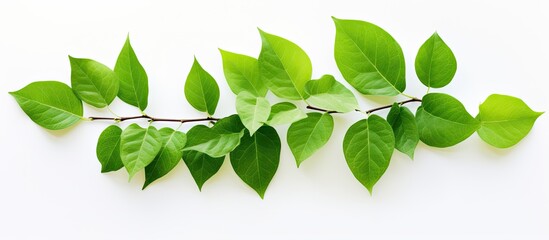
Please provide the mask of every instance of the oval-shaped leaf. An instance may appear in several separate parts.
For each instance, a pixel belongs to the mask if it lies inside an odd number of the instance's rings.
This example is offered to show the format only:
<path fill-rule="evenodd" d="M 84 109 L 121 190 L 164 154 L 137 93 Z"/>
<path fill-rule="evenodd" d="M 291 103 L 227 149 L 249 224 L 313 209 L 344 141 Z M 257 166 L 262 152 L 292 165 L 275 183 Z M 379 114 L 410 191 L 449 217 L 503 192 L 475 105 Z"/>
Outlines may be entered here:
<path fill-rule="evenodd" d="M 226 51 L 219 49 L 222 56 L 224 74 L 228 84 L 233 93 L 238 94 L 243 91 L 248 92 L 256 96 L 264 97 L 267 93 L 268 89 L 264 81 L 262 81 L 259 72 L 259 67 L 257 59 L 244 55 Z"/>
<path fill-rule="evenodd" d="M 269 88 L 276 96 L 287 99 L 296 100 L 304 99 L 307 97 L 304 91 L 304 87 L 307 81 L 311 80 L 312 70 L 312 64 L 307 54 L 296 44 L 286 39 L 259 30 L 262 40 L 262 48 L 258 59 L 259 63 L 260 71 L 263 81 L 267 82 Z"/>
<path fill-rule="evenodd" d="M 445 86 L 450 83 L 454 76 L 457 68 L 457 62 L 455 56 L 451 50 L 436 32 L 420 47 L 415 60 L 415 67 L 416 73 L 419 79 L 425 86 L 435 88 L 440 88 Z"/>
<path fill-rule="evenodd" d="M 494 147 L 503 148 L 507 148 L 516 144 L 524 138 L 528 134 L 538 117 L 544 113 L 540 112 L 535 112 L 519 98 L 505 95 L 493 94 L 488 97 L 479 107 L 479 113 L 476 118 L 480 121 L 481 125 L 477 132 L 480 137 L 486 142 Z"/>
<path fill-rule="evenodd" d="M 170 128 L 163 128 L 159 130 L 159 131 L 162 142 L 162 146 L 159 152 L 151 163 L 145 167 L 145 177 L 146 179 L 142 189 L 144 189 L 151 183 L 160 178 L 164 176 L 177 166 L 177 164 L 181 161 L 182 157 L 182 151 L 184 147 L 187 140 L 186 135 L 182 132 L 174 130 Z"/>
<path fill-rule="evenodd" d="M 418 109 L 416 113 L 416 120 L 421 141 L 430 146 L 443 148 L 452 146 L 466 139 L 476 131 L 480 127 L 480 123 L 468 113 L 463 105 L 456 99 L 450 95 L 439 93 L 431 93 L 424 96 L 422 104 Z"/>
<path fill-rule="evenodd" d="M 251 136 L 268 120 L 270 113 L 271 108 L 270 104 L 266 98 L 262 97 L 258 97 L 250 93 L 246 92 L 241 92 L 236 99 L 236 110 L 243 124 L 249 131 Z"/>
<path fill-rule="evenodd" d="M 392 127 L 395 138 L 395 148 L 401 152 L 407 154 L 412 160 L 414 156 L 415 149 L 419 141 L 419 135 L 417 126 L 415 118 L 412 112 L 408 108 L 401 106 L 397 103 L 394 103 L 387 117 L 387 121 Z"/>
<path fill-rule="evenodd" d="M 129 179 L 131 180 L 135 174 L 143 169 L 153 161 L 162 147 L 162 141 L 161 136 L 157 129 L 152 126 L 146 128 L 142 128 L 135 123 L 130 125 L 122 132 L 121 139 L 120 155 L 125 167 L 129 174 Z"/>
<path fill-rule="evenodd" d="M 327 143 L 332 133 L 334 124 L 332 116 L 327 113 L 322 114 L 318 113 L 308 113 L 306 118 L 293 123 L 290 126 L 287 133 L 287 142 L 295 158 L 298 168 L 302 162 Z"/>
<path fill-rule="evenodd" d="M 218 172 L 224 161 L 225 157 L 214 158 L 204 153 L 196 151 L 183 151 L 183 159 L 189 170 L 200 191 L 205 182 Z"/>
<path fill-rule="evenodd" d="M 96 61 L 90 59 L 76 58 L 69 56 L 71 67 L 71 84 L 72 88 L 78 97 L 83 101 L 95 107 L 102 108 L 108 106 L 114 99 L 117 96 L 119 88 L 119 81 L 115 72 L 106 66 Z"/>
<path fill-rule="evenodd" d="M 96 154 L 98 159 L 102 166 L 101 171 L 103 173 L 114 171 L 118 170 L 124 166 L 120 156 L 120 141 L 122 132 L 121 128 L 115 125 L 111 125 L 104 130 L 99 137 L 96 149 Z"/>
<path fill-rule="evenodd" d="M 185 96 L 188 101 L 193 107 L 199 111 L 206 112 L 210 115 L 213 115 L 216 109 L 219 99 L 220 92 L 217 84 L 214 78 L 207 72 L 203 69 L 199 63 L 195 57 L 195 59 L 191 69 L 187 77 L 184 89 Z"/>
<path fill-rule="evenodd" d="M 350 127 L 346 133 L 344 138 L 343 145 L 344 156 L 351 171 L 357 180 L 368 189 L 371 195 L 374 186 L 384 173 L 388 166 L 394 150 L 395 140 L 391 126 L 382 118 L 376 115 L 371 115 L 368 119 L 364 119 L 357 122 Z"/>
<path fill-rule="evenodd" d="M 211 129 L 203 125 L 196 125 L 187 132 L 187 143 L 183 151 L 188 151 L 192 150 L 205 153 L 214 158 L 222 157 L 235 149 L 240 144 L 241 138 L 244 134 L 245 127 L 242 124 L 238 115 L 232 115 L 218 121 Z"/>
<path fill-rule="evenodd" d="M 148 104 L 148 77 L 143 67 L 140 63 L 130 43 L 129 36 L 128 36 L 124 45 L 118 57 L 114 70 L 119 79 L 119 86 L 118 97 L 123 101 L 131 105 L 138 107 L 141 111 L 145 110 Z"/>
<path fill-rule="evenodd" d="M 279 137 L 275 129 L 269 126 L 263 126 L 253 135 L 246 134 L 242 138 L 240 145 L 230 153 L 231 164 L 236 173 L 243 181 L 257 192 L 261 198 L 263 198 L 266 190 L 275 173 L 279 165 L 281 144 Z"/>
<path fill-rule="evenodd" d="M 405 65 L 404 56 L 401 47 L 391 35 L 381 28 L 371 23 L 357 20 L 346 20 L 333 18 L 336 26 L 335 54 L 335 58 L 337 65 L 345 80 L 361 93 L 369 95 L 385 95 L 392 96 L 397 95 L 405 90 L 406 85 L 405 80 Z"/>
<path fill-rule="evenodd" d="M 305 87 L 305 91 L 309 96 L 306 100 L 308 103 L 314 106 L 333 111 L 344 112 L 348 112 L 353 111 L 358 108 L 358 103 L 353 93 L 342 84 L 335 80 L 335 78 L 331 75 L 323 75 L 320 79 L 307 82 Z"/>
<path fill-rule="evenodd" d="M 268 119 L 266 123 L 271 126 L 289 124 L 307 117 L 307 115 L 293 104 L 288 102 L 281 102 L 271 106 L 271 111 Z"/>
<path fill-rule="evenodd" d="M 37 124 L 47 129 L 54 130 L 64 129 L 73 125 L 82 119 L 83 111 L 82 103 L 73 92 L 70 87 L 63 83 L 55 81 L 39 81 L 32 83 L 17 91 L 10 93 L 16 100 L 24 112 Z"/>

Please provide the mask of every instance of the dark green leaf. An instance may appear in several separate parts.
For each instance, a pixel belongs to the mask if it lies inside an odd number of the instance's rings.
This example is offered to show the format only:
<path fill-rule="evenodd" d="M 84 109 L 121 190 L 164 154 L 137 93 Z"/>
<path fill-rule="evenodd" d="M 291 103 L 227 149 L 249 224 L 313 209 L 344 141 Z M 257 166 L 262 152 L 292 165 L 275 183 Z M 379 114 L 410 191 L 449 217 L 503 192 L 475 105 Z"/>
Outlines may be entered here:
<path fill-rule="evenodd" d="M 141 111 L 145 110 L 148 104 L 148 77 L 143 67 L 140 63 L 130 43 L 129 35 L 118 57 L 114 70 L 118 77 L 120 84 L 118 93 L 118 97 L 125 102 L 131 105 L 138 107 Z"/>
<path fill-rule="evenodd" d="M 210 115 L 213 115 L 216 109 L 219 99 L 220 92 L 217 84 L 214 78 L 207 72 L 203 69 L 195 57 L 193 65 L 187 77 L 184 90 L 185 96 L 188 101 L 193 107 L 199 111 L 206 112 Z"/>
<path fill-rule="evenodd" d="M 101 172 L 104 173 L 112 171 L 116 171 L 124 166 L 120 156 L 120 141 L 122 132 L 121 128 L 115 125 L 111 125 L 104 130 L 99 137 L 96 149 L 96 155 L 102 166 Z"/>
<path fill-rule="evenodd" d="M 214 175 L 218 172 L 224 161 L 225 157 L 213 158 L 206 154 L 196 151 L 183 151 L 183 159 L 196 183 L 200 190 L 205 182 Z"/>
<path fill-rule="evenodd" d="M 150 164 L 146 166 L 145 171 L 145 175 L 146 179 L 143 188 L 144 189 L 151 183 L 157 179 L 162 177 L 171 171 L 180 161 L 182 157 L 182 151 L 185 145 L 187 138 L 185 134 L 179 131 L 176 131 L 170 128 L 163 128 L 159 130 L 159 131 L 162 142 L 162 146 L 159 152 L 154 159 Z"/>
<path fill-rule="evenodd" d="M 95 107 L 102 108 L 108 106 L 114 99 L 117 96 L 119 88 L 119 81 L 116 73 L 106 66 L 96 61 L 90 59 L 76 58 L 69 56 L 71 67 L 71 84 L 74 91 L 81 100 Z"/>
<path fill-rule="evenodd" d="M 308 113 L 306 118 L 293 123 L 289 127 L 287 135 L 287 142 L 296 160 L 297 167 L 305 160 L 311 156 L 315 152 L 327 143 L 332 133 L 334 124 L 332 116 L 327 113 L 322 114 L 318 113 Z"/>
<path fill-rule="evenodd" d="M 233 150 L 239 145 L 245 129 L 237 115 L 232 115 L 218 121 L 211 129 L 203 125 L 196 125 L 187 132 L 187 143 L 184 149 L 186 151 L 194 150 L 200 152 L 205 153 L 214 158 L 222 157 L 224 156 Z"/>
<path fill-rule="evenodd" d="M 161 136 L 157 129 L 152 126 L 146 128 L 142 128 L 138 125 L 134 123 L 129 126 L 122 132 L 121 139 L 121 151 L 120 155 L 125 167 L 129 174 L 129 179 L 131 180 L 135 174 L 143 169 L 153 161 L 162 147 L 162 141 Z"/>
<path fill-rule="evenodd" d="M 401 106 L 400 107 L 398 103 L 394 103 L 387 117 L 387 120 L 392 127 L 395 138 L 395 148 L 401 152 L 407 154 L 413 160 L 415 149 L 419 141 L 419 135 L 417 126 L 415 118 L 412 112 L 408 108 Z"/>
<path fill-rule="evenodd" d="M 452 51 L 441 38 L 437 33 L 434 33 L 420 48 L 416 57 L 415 66 L 416 73 L 421 82 L 427 87 L 440 88 L 445 86 L 450 83 L 454 76 L 457 68 L 457 61 Z"/>
<path fill-rule="evenodd" d="M 225 51 L 220 49 L 223 61 L 224 74 L 228 84 L 233 93 L 238 94 L 243 91 L 248 92 L 256 96 L 264 97 L 268 91 L 266 83 L 262 81 L 259 72 L 258 60 L 248 56 Z"/>

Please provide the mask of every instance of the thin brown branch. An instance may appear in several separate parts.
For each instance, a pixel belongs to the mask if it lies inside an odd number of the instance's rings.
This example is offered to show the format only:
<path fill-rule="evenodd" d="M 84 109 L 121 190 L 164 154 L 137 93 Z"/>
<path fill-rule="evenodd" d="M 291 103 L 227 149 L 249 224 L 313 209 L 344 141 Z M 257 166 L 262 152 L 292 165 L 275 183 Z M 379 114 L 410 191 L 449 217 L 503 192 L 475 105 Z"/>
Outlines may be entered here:
<path fill-rule="evenodd" d="M 392 104 L 390 105 L 388 105 L 375 108 L 365 111 L 366 114 L 370 114 L 377 111 L 385 109 L 390 108 L 394 105 Z M 399 102 L 397 103 L 400 105 L 402 105 L 413 102 L 421 102 L 422 100 L 417 98 L 413 98 L 411 99 Z"/>
<path fill-rule="evenodd" d="M 137 119 L 147 119 L 152 122 L 177 122 L 184 123 L 188 122 L 209 121 L 217 121 L 220 119 L 218 118 L 211 117 L 192 119 L 177 119 L 161 118 L 157 118 L 146 115 L 138 115 L 140 116 L 119 117 L 88 117 L 89 120 L 92 121 L 102 120 L 109 121 L 124 122 L 122 121 Z"/>

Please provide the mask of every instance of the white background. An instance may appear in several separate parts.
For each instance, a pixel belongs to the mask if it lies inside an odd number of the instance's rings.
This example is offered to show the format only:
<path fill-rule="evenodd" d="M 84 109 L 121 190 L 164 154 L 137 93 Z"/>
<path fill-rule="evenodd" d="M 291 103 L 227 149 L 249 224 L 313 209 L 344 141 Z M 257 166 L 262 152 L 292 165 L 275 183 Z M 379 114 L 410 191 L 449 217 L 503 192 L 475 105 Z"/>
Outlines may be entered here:
<path fill-rule="evenodd" d="M 285 138 L 286 126 L 278 127 L 283 145 L 279 169 L 262 200 L 235 175 L 227 159 L 219 172 L 199 192 L 185 165 L 180 163 L 169 175 L 142 191 L 143 173 L 128 183 L 125 171 L 102 174 L 95 153 L 96 139 L 108 123 L 103 122 L 83 123 L 65 131 L 53 132 L 45 130 L 30 121 L 7 92 L 19 89 L 33 81 L 52 79 L 70 83 L 70 69 L 67 55 L 96 59 L 112 67 L 128 33 L 140 60 L 149 75 L 150 96 L 147 114 L 160 117 L 202 117 L 187 104 L 183 94 L 184 81 L 195 55 L 204 67 L 218 80 L 222 94 L 216 117 L 234 113 L 234 97 L 225 83 L 218 48 L 257 56 L 260 49 L 260 38 L 256 27 L 292 40 L 301 46 L 312 58 L 314 78 L 328 73 L 343 81 L 333 58 L 334 26 L 330 17 L 368 20 L 383 27 L 400 42 L 407 60 L 407 93 L 420 97 L 426 90 L 414 75 L 413 62 L 418 47 L 436 30 L 452 48 L 458 60 L 458 71 L 453 82 L 441 91 L 455 95 L 474 116 L 479 104 L 492 92 L 522 97 L 535 111 L 548 111 L 549 2 L 545 1 L 389 1 L 385 0 L 337 1 L 189 1 L 182 3 L 163 1 L 18 1 L 0 2 L 0 126 L 1 163 L 0 168 L 0 239 L 549 239 L 549 160 L 547 156 L 548 115 L 541 116 L 530 134 L 518 145 L 510 149 L 495 149 L 482 142 L 476 135 L 457 146 L 446 149 L 434 149 L 419 143 L 414 162 L 396 151 L 386 173 L 374 188 L 373 196 L 354 179 L 345 162 L 341 148 L 343 136 L 347 128 L 363 116 L 356 113 L 335 116 L 336 129 L 328 144 L 297 169 Z M 358 95 L 362 110 L 393 102 L 395 98 L 379 97 L 367 98 Z M 136 115 L 136 110 L 116 99 L 113 108 L 120 115 Z M 86 108 L 86 114 L 109 116 L 108 112 Z M 270 95 L 273 103 L 279 100 Z"/>

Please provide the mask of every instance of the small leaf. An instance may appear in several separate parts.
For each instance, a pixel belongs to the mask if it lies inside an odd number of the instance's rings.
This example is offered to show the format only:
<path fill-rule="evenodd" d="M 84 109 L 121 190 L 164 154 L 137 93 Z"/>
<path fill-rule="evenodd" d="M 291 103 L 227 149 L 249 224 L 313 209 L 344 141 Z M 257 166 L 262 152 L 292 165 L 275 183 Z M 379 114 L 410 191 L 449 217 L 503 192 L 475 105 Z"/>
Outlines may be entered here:
<path fill-rule="evenodd" d="M 115 72 L 106 66 L 96 61 L 90 59 L 76 58 L 69 56 L 71 67 L 71 84 L 74 91 L 81 100 L 95 107 L 102 108 L 108 106 L 114 99 L 117 96 L 119 88 L 119 81 Z"/>
<path fill-rule="evenodd" d="M 138 107 L 141 111 L 145 110 L 148 104 L 148 78 L 144 68 L 140 63 L 130 43 L 129 36 L 128 36 L 124 45 L 118 57 L 114 70 L 118 77 L 120 84 L 118 93 L 118 97 L 123 101 L 131 105 Z"/>
<path fill-rule="evenodd" d="M 235 149 L 239 145 L 245 129 L 237 115 L 232 115 L 218 121 L 211 129 L 203 125 L 196 125 L 187 132 L 187 138 L 188 140 L 184 151 L 188 151 L 192 150 L 205 153 L 214 158 L 222 157 Z"/>
<path fill-rule="evenodd" d="M 451 50 L 436 32 L 420 47 L 415 60 L 415 69 L 418 77 L 425 86 L 435 88 L 440 88 L 445 86 L 450 83 L 454 76 L 457 68 L 457 62 L 455 56 Z"/>
<path fill-rule="evenodd" d="M 225 157 L 214 158 L 204 153 L 196 151 L 183 151 L 183 159 L 189 170 L 192 176 L 200 190 L 201 190 L 204 183 L 210 178 L 218 172 L 224 161 Z"/>
<path fill-rule="evenodd" d="M 263 126 L 253 135 L 246 134 L 242 138 L 240 145 L 230 153 L 230 158 L 232 166 L 236 173 L 245 183 L 251 187 L 263 198 L 266 190 L 275 173 L 279 165 L 281 144 L 279 137 L 275 129 L 269 126 Z"/>
<path fill-rule="evenodd" d="M 443 148 L 452 146 L 466 139 L 476 131 L 480 127 L 480 123 L 470 115 L 459 101 L 450 95 L 439 93 L 431 93 L 424 96 L 422 104 L 418 109 L 416 115 L 416 120 L 421 141 L 430 146 Z"/>
<path fill-rule="evenodd" d="M 157 129 L 152 126 L 146 128 L 142 128 L 135 123 L 130 125 L 122 132 L 121 139 L 121 151 L 120 155 L 125 167 L 129 174 L 129 179 L 131 180 L 135 174 L 143 169 L 153 161 L 162 147 L 162 141 L 161 136 Z"/>
<path fill-rule="evenodd" d="M 210 115 L 213 115 L 216 109 L 219 99 L 220 92 L 217 84 L 214 78 L 207 72 L 203 69 L 195 57 L 193 65 L 187 77 L 184 89 L 185 96 L 188 101 L 195 109 L 199 111 L 206 112 Z"/>
<path fill-rule="evenodd" d="M 63 83 L 55 81 L 39 81 L 32 83 L 17 91 L 10 93 L 16 100 L 24 112 L 37 124 L 47 129 L 56 130 L 67 128 L 73 125 L 82 119 L 83 111 L 82 103 L 73 92 L 70 87 Z"/>
<path fill-rule="evenodd" d="M 306 100 L 311 105 L 329 110 L 341 112 L 348 112 L 353 111 L 358 108 L 358 104 L 356 99 L 352 92 L 343 85 L 335 80 L 335 78 L 331 75 L 323 75 L 320 79 L 307 82 L 305 90 L 309 96 Z"/>
<path fill-rule="evenodd" d="M 383 95 L 392 96 L 397 95 L 405 90 L 406 85 L 405 80 L 405 65 L 404 56 L 401 47 L 391 35 L 381 28 L 371 23 L 357 20 L 346 20 L 333 18 L 336 26 L 335 53 L 335 58 L 337 65 L 345 80 L 361 93 L 369 95 Z"/>
<path fill-rule="evenodd" d="M 122 132 L 121 128 L 115 125 L 111 125 L 104 130 L 99 137 L 96 149 L 96 154 L 98 159 L 102 166 L 101 172 L 104 173 L 112 171 L 116 171 L 124 166 L 120 156 L 120 141 Z"/>
<path fill-rule="evenodd" d="M 374 186 L 384 173 L 388 166 L 394 149 L 395 139 L 390 125 L 382 118 L 376 115 L 371 115 L 368 119 L 364 119 L 357 122 L 350 127 L 344 137 L 343 146 L 344 156 L 351 171 L 357 180 L 368 189 L 371 195 Z"/>
<path fill-rule="evenodd" d="M 184 148 L 187 138 L 185 134 L 179 131 L 176 131 L 170 128 L 163 128 L 159 130 L 159 131 L 162 142 L 162 146 L 159 152 L 154 159 L 150 164 L 146 166 L 145 171 L 145 175 L 146 179 L 143 188 L 144 189 L 151 183 L 167 174 L 174 168 L 175 168 L 182 158 L 182 149 Z"/>
<path fill-rule="evenodd" d="M 251 135 L 265 123 L 268 119 L 270 112 L 271 108 L 270 104 L 266 98 L 262 97 L 257 97 L 247 92 L 241 92 L 236 99 L 236 110 L 243 124 L 249 131 Z"/>
<path fill-rule="evenodd" d="M 268 90 L 265 82 L 262 81 L 259 72 L 258 60 L 248 56 L 225 51 L 220 49 L 223 61 L 223 68 L 225 77 L 229 86 L 233 93 L 237 95 L 241 92 L 245 91 L 257 96 L 264 97 L 267 93 Z"/>
<path fill-rule="evenodd" d="M 293 104 L 288 102 L 281 102 L 271 106 L 271 111 L 268 119 L 266 123 L 271 126 L 289 124 L 307 117 L 307 115 Z"/>
<path fill-rule="evenodd" d="M 392 127 L 395 138 L 395 148 L 401 152 L 407 154 L 413 160 L 415 149 L 419 141 L 419 135 L 417 126 L 415 118 L 412 112 L 408 108 L 401 106 L 400 107 L 398 103 L 394 103 L 389 113 L 388 112 L 387 120 Z"/>
<path fill-rule="evenodd" d="M 334 124 L 332 116 L 327 113 L 322 114 L 318 113 L 308 113 L 306 118 L 298 121 L 291 124 L 288 130 L 287 137 L 288 144 L 296 160 L 298 168 L 302 162 L 327 143 L 332 133 Z"/>
<path fill-rule="evenodd" d="M 495 147 L 502 148 L 507 148 L 516 144 L 524 138 L 528 134 L 538 117 L 544 113 L 540 112 L 535 112 L 520 99 L 515 97 L 505 95 L 491 94 L 479 107 L 479 113 L 476 118 L 480 121 L 481 125 L 477 132 L 482 139 L 489 144 Z"/>
<path fill-rule="evenodd" d="M 262 48 L 258 59 L 259 63 L 260 71 L 263 81 L 267 82 L 269 88 L 277 97 L 293 100 L 301 100 L 307 97 L 304 89 L 306 82 L 311 79 L 312 71 L 312 65 L 310 60 L 304 50 L 294 43 L 286 39 L 259 30 L 262 40 Z"/>

